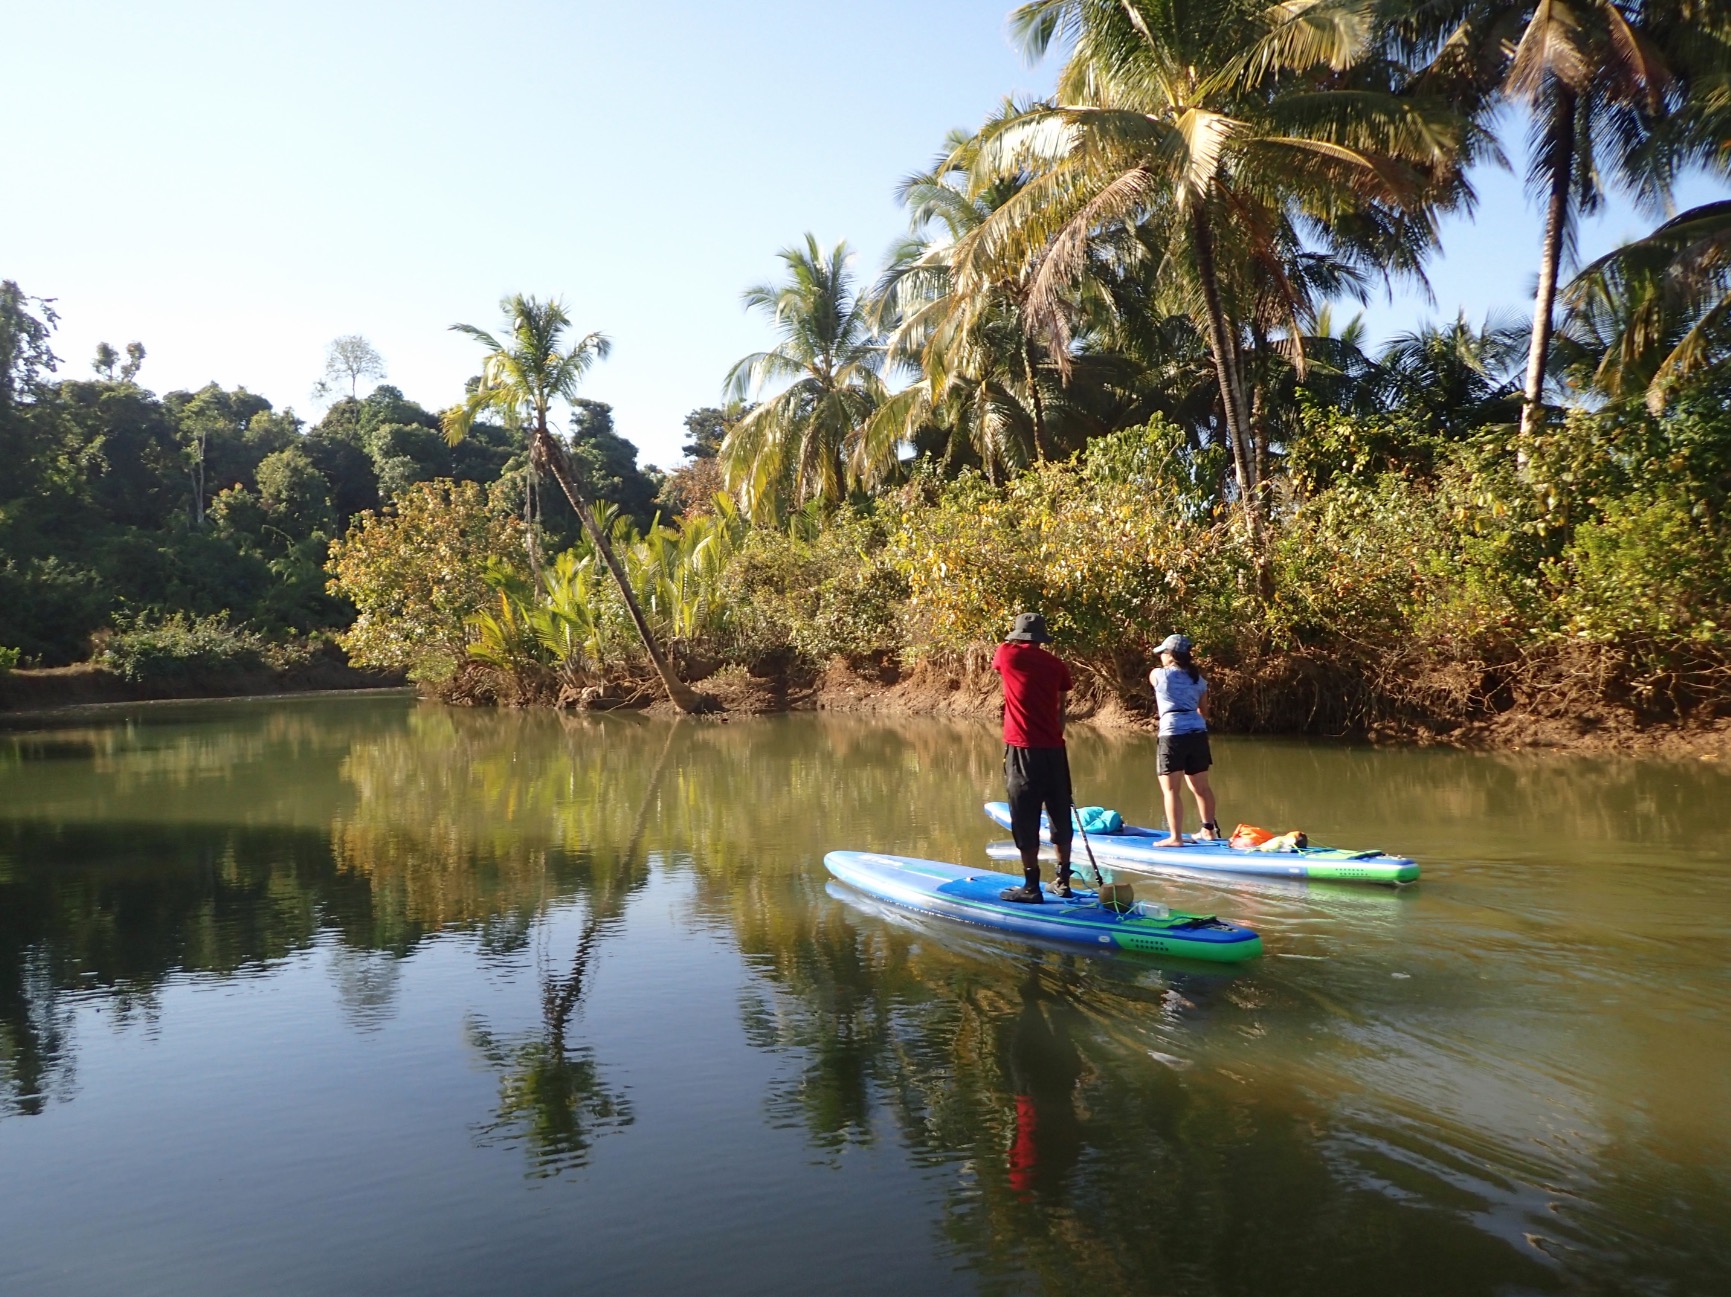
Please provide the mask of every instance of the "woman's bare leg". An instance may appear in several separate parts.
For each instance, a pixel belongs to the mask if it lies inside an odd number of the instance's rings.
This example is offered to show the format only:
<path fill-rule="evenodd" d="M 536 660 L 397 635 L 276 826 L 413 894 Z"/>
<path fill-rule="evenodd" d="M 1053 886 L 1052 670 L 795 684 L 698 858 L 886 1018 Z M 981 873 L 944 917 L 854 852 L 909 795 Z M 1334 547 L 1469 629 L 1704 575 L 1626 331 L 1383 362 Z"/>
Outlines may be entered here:
<path fill-rule="evenodd" d="M 1159 775 L 1168 830 L 1168 838 L 1154 842 L 1156 846 L 1183 846 L 1182 835 L 1183 812 L 1181 794 L 1184 776 L 1180 773 Z"/>
<path fill-rule="evenodd" d="M 1198 840 L 1215 840 L 1219 835 L 1206 827 L 1216 822 L 1216 801 L 1206 771 L 1195 775 L 1186 775 L 1185 779 L 1194 798 L 1196 799 L 1204 828 L 1197 834 Z"/>

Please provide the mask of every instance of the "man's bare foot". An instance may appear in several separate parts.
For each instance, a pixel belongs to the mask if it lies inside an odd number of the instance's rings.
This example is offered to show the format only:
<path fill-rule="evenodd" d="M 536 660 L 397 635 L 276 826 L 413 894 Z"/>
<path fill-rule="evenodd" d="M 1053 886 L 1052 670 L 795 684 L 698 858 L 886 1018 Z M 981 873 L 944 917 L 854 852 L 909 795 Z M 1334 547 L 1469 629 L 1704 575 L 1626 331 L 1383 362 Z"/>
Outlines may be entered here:
<path fill-rule="evenodd" d="M 1169 836 L 1163 839 L 1155 841 L 1152 845 L 1156 847 L 1180 847 L 1188 845 L 1181 837 L 1173 836 Z"/>
<path fill-rule="evenodd" d="M 1219 841 L 1221 837 L 1217 824 L 1208 823 L 1203 825 L 1194 837 L 1197 842 L 1210 842 Z"/>

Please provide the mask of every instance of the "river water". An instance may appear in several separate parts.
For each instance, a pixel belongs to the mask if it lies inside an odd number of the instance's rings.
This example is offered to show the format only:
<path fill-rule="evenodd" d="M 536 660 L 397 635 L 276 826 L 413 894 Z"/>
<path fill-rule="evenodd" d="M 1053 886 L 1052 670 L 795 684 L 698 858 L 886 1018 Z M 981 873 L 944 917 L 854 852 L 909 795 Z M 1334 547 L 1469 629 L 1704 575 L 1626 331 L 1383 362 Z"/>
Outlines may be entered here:
<path fill-rule="evenodd" d="M 803 715 L 722 723 L 454 710 L 391 696 L 145 707 L 0 733 L 0 1293 L 25 1295 L 765 1292 L 1299 1294 L 1723 1293 L 1731 1290 L 1731 773 L 1712 763 L 1414 751 L 1222 737 L 1215 742 L 1222 817 L 1418 856 L 1425 879 L 1410 888 L 1146 879 L 1137 893 L 1257 927 L 1268 954 L 1236 970 L 1069 955 L 874 907 L 827 883 L 822 853 L 851 846 L 986 864 L 1000 751 L 989 726 Z M 1156 812 L 1149 740 L 1080 730 L 1071 743 L 1079 793 L 1145 821 Z"/>

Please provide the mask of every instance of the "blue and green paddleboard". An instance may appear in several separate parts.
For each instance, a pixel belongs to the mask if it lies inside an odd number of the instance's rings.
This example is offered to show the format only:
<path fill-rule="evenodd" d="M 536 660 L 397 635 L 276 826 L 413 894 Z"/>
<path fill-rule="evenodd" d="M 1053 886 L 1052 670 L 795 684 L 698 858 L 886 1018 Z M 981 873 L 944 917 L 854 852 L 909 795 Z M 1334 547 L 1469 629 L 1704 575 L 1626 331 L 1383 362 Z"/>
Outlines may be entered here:
<path fill-rule="evenodd" d="M 1001 890 L 1022 885 L 1019 877 L 929 860 L 856 851 L 831 851 L 824 862 L 832 875 L 864 893 L 909 909 L 1037 939 L 1077 945 L 1104 951 L 1123 951 L 1217 962 L 1241 962 L 1262 954 L 1262 941 L 1256 932 L 1210 917 L 1176 912 L 1157 918 L 1137 908 L 1123 914 L 1099 905 L 1096 893 L 1077 890 L 1073 900 L 1063 900 L 1048 889 L 1044 903 L 1006 902 L 998 898 Z"/>
<path fill-rule="evenodd" d="M 1127 824 L 1116 833 L 1089 833 L 1088 842 L 1095 857 L 1102 861 L 1133 868 L 1179 869 L 1248 876 L 1393 884 L 1417 881 L 1421 871 L 1416 861 L 1375 851 L 1356 851 L 1315 845 L 1292 852 L 1261 852 L 1231 847 L 1226 841 L 1198 841 L 1187 836 L 1183 847 L 1162 847 L 1155 844 L 1166 832 Z M 1010 809 L 1006 802 L 987 802 L 983 808 L 988 817 L 1007 829 L 1010 825 Z M 1042 815 L 1042 840 L 1050 841 L 1048 819 Z M 1075 846 L 1077 856 L 1084 856 L 1079 836 Z"/>

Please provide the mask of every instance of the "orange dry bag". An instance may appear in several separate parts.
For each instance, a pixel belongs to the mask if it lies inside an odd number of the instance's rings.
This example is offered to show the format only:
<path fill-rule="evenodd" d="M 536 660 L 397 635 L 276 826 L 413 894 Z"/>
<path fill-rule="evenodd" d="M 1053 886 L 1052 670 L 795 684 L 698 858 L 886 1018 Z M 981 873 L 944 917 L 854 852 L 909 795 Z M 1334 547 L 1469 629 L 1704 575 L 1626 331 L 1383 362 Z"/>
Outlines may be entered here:
<path fill-rule="evenodd" d="M 1245 850 L 1253 849 L 1270 840 L 1274 835 L 1269 831 L 1260 827 L 1240 823 L 1235 829 L 1229 840 L 1230 847 Z"/>

